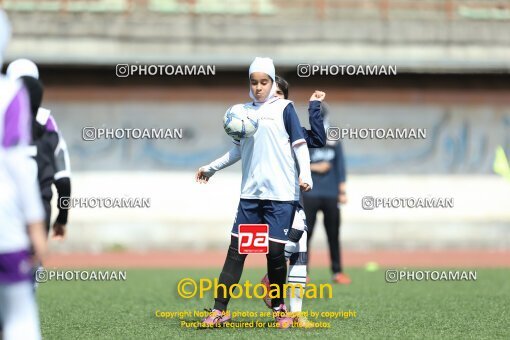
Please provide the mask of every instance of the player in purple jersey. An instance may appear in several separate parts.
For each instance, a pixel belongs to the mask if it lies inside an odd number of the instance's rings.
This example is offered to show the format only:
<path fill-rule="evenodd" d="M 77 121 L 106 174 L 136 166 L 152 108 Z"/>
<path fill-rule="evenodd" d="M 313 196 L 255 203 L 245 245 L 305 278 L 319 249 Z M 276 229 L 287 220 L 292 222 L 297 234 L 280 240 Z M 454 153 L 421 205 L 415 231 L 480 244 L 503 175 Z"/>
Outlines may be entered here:
<path fill-rule="evenodd" d="M 32 266 L 35 261 L 42 261 L 46 250 L 46 241 L 43 222 L 44 215 L 37 183 L 35 162 L 27 155 L 27 147 L 31 138 L 29 103 L 27 92 L 20 81 L 12 81 L 0 74 L 0 188 L 0 258 L 0 337 L 5 340 L 24 339 L 40 339 L 41 335 L 37 307 L 32 284 Z M 0 67 L 2 63 L 2 55 L 10 36 L 10 27 L 4 12 L 0 10 Z M 35 251 L 31 257 L 31 247 Z"/>
<path fill-rule="evenodd" d="M 67 146 L 54 118 L 49 110 L 40 106 L 42 100 L 43 90 L 42 84 L 39 80 L 39 71 L 37 65 L 33 62 L 27 59 L 17 59 L 9 64 L 7 68 L 7 76 L 12 79 L 21 79 L 29 89 L 32 104 L 33 126 L 33 156 L 37 162 L 38 170 L 38 177 L 43 201 L 43 205 L 46 212 L 46 228 L 48 233 L 51 225 L 51 205 L 52 193 L 51 186 L 54 185 L 57 190 L 59 203 L 62 197 L 70 197 L 71 193 L 71 175 L 70 164 Z M 58 215 L 53 225 L 53 238 L 62 240 L 65 236 L 68 217 L 68 208 L 58 205 L 59 211 Z"/>

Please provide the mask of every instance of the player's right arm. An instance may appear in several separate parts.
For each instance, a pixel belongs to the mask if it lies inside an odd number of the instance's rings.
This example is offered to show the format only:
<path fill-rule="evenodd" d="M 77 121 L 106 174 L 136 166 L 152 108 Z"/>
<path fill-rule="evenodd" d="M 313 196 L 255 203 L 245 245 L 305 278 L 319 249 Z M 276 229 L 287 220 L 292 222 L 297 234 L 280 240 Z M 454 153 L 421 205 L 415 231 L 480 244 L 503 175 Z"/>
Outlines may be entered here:
<path fill-rule="evenodd" d="M 28 232 L 34 252 L 33 259 L 34 263 L 43 263 L 46 256 L 47 248 L 46 234 L 45 227 L 43 222 L 38 222 L 34 223 L 28 223 Z"/>
<path fill-rule="evenodd" d="M 16 188 L 20 202 L 20 209 L 23 215 L 23 219 L 28 227 L 27 230 L 34 252 L 34 263 L 42 263 L 45 256 L 47 247 L 46 234 L 44 223 L 44 212 L 41 200 L 41 196 L 37 179 L 37 164 L 28 154 L 26 147 L 19 146 L 9 150 L 4 153 L 4 157 L 6 168 Z"/>
<path fill-rule="evenodd" d="M 21 146 L 16 149 L 6 151 L 4 159 L 7 170 L 16 188 L 20 201 L 20 206 L 24 221 L 28 227 L 27 230 L 34 252 L 34 263 L 41 263 L 44 259 L 47 249 L 46 234 L 44 223 L 44 212 L 41 201 L 41 197 L 37 180 L 37 166 L 34 160 L 28 156 L 26 150 L 21 150 Z"/>
<path fill-rule="evenodd" d="M 27 231 L 34 250 L 34 263 L 42 263 L 46 253 L 46 233 L 44 223 L 44 211 L 42 206 L 41 197 L 37 180 L 37 166 L 34 160 L 28 154 L 25 146 L 18 146 L 4 152 L 4 162 L 7 171 L 14 185 L 19 196 L 20 210 L 27 227 Z"/>
<path fill-rule="evenodd" d="M 234 139 L 234 145 L 226 154 L 207 165 L 199 168 L 196 174 L 195 178 L 197 182 L 202 183 L 207 183 L 212 176 L 218 171 L 223 169 L 235 163 L 241 159 L 241 154 L 240 143 Z"/>

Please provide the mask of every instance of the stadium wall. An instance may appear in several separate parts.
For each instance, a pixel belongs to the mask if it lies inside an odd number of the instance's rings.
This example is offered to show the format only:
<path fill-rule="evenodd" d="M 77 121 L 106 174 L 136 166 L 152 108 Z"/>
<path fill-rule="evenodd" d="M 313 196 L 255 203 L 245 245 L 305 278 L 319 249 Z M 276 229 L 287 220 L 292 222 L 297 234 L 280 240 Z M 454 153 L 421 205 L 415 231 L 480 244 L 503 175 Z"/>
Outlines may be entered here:
<path fill-rule="evenodd" d="M 422 175 L 350 175 L 348 182 L 349 203 L 342 209 L 342 244 L 345 249 L 367 250 L 384 249 L 434 249 L 475 249 L 510 250 L 510 211 L 508 205 L 509 182 L 500 177 L 487 175 L 464 175 L 460 176 Z M 69 238 L 63 243 L 51 242 L 54 250 L 60 252 L 130 250 L 224 249 L 228 246 L 230 230 L 237 207 L 239 197 L 240 171 L 217 173 L 206 186 L 194 183 L 194 173 L 190 171 L 166 171 L 161 172 L 76 172 L 73 177 L 73 197 L 150 197 L 151 208 L 128 209 L 114 208 L 77 208 L 70 211 Z M 363 210 L 361 201 L 364 196 L 383 197 L 440 197 L 453 198 L 454 208 L 406 208 Z M 320 216 L 313 242 L 315 249 L 326 249 L 325 233 Z"/>
<path fill-rule="evenodd" d="M 347 103 L 329 102 L 332 126 L 344 129 L 347 134 L 343 141 L 349 172 L 359 174 L 491 174 L 496 147 L 501 146 L 506 150 L 510 149 L 510 108 L 487 105 L 468 106 L 462 103 L 444 105 L 438 104 L 417 105 L 405 103 Z M 192 170 L 223 154 L 232 144 L 222 129 L 222 118 L 225 111 L 234 102 L 188 102 L 76 102 L 68 103 L 48 102 L 47 106 L 52 109 L 67 142 L 72 156 L 72 166 L 75 171 L 140 171 L 157 170 L 161 171 Z M 89 128 L 98 130 L 145 128 L 182 129 L 183 138 L 161 140 L 137 139 L 109 139 L 103 138 L 92 141 L 83 141 L 83 130 Z M 365 129 L 407 130 L 420 129 L 426 134 L 425 138 L 393 139 L 368 138 Z M 307 108 L 303 100 L 295 103 L 303 125 L 308 126 Z"/>

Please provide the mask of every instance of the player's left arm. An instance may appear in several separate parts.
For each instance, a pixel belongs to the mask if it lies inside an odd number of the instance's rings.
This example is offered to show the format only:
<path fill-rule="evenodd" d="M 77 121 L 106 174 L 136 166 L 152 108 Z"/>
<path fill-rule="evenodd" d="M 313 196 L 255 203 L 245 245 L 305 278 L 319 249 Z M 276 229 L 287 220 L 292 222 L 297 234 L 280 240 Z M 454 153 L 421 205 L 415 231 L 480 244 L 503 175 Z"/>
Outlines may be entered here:
<path fill-rule="evenodd" d="M 323 118 L 321 112 L 321 104 L 324 99 L 326 94 L 321 91 L 315 91 L 310 98 L 308 110 L 309 114 L 309 123 L 312 130 L 308 130 L 303 127 L 303 131 L 308 148 L 319 148 L 323 147 L 326 143 L 326 133 L 324 127 L 324 123 Z"/>
<path fill-rule="evenodd" d="M 60 202 L 63 197 L 71 197 L 71 174 L 69 156 L 67 146 L 65 141 L 60 133 L 56 132 L 55 134 L 57 139 L 54 148 L 54 165 L 55 167 L 54 184 L 57 190 L 58 196 L 58 202 Z M 63 207 L 58 204 L 59 213 L 53 225 L 53 238 L 58 239 L 64 239 L 66 232 L 66 226 L 68 222 L 68 213 L 69 209 L 67 206 Z"/>
<path fill-rule="evenodd" d="M 310 158 L 308 149 L 299 119 L 292 103 L 289 103 L 284 110 L 283 117 L 285 128 L 290 138 L 290 142 L 294 151 L 300 170 L 299 176 L 301 179 L 300 186 L 302 191 L 309 191 L 312 189 L 313 185 L 310 168 Z"/>

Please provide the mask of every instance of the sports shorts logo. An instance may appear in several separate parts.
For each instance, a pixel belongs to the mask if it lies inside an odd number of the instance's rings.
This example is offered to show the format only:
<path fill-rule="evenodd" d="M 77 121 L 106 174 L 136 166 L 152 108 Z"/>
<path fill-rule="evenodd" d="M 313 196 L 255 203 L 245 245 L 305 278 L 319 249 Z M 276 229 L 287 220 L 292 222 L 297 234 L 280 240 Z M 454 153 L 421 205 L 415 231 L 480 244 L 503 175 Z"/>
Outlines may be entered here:
<path fill-rule="evenodd" d="M 263 254 L 267 254 L 269 250 L 269 240 L 268 235 L 269 229 L 269 225 L 265 224 L 239 224 L 239 235 L 238 250 L 239 254 L 250 254 L 254 253 Z"/>

